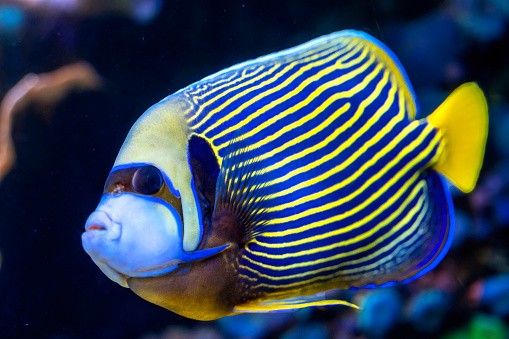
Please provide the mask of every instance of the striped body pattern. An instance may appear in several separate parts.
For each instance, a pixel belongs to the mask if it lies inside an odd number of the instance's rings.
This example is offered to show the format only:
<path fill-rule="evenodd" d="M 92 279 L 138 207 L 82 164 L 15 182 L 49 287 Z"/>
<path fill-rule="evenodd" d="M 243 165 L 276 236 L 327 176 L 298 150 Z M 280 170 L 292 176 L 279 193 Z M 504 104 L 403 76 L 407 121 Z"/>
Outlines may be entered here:
<path fill-rule="evenodd" d="M 375 40 L 358 32 L 345 31 L 320 38 L 300 46 L 234 66 L 204 79 L 177 93 L 189 104 L 185 116 L 190 133 L 208 140 L 222 168 L 219 179 L 231 196 L 237 195 L 244 198 L 236 202 L 248 214 L 253 232 L 244 247 L 239 262 L 239 279 L 258 295 L 316 287 L 317 292 L 325 286 L 332 288 L 383 286 L 415 279 L 433 268 L 452 240 L 450 198 L 441 178 L 430 168 L 443 153 L 444 144 L 441 132 L 425 121 L 413 120 L 417 112 L 414 94 L 404 72 L 391 52 Z"/>

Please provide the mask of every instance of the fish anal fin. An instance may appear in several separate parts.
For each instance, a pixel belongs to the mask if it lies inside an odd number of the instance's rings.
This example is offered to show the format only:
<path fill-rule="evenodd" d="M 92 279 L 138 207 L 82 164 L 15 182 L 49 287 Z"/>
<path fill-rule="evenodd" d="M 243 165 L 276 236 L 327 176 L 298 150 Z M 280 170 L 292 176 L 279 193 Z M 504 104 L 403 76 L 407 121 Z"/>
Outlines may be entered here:
<path fill-rule="evenodd" d="M 245 313 L 260 313 L 283 312 L 288 312 L 310 307 L 348 306 L 356 309 L 360 309 L 358 306 L 343 300 L 327 299 L 323 299 L 316 296 L 305 296 L 303 297 L 279 300 L 259 301 L 251 301 L 235 306 L 234 312 Z"/>
<path fill-rule="evenodd" d="M 472 191 L 477 181 L 482 164 L 488 131 L 488 112 L 486 100 L 482 91 L 475 83 L 466 83 L 455 90 L 427 119 L 434 127 L 439 128 L 445 139 L 445 151 L 433 168 L 440 172 L 453 182 L 456 187 L 465 193 Z"/>

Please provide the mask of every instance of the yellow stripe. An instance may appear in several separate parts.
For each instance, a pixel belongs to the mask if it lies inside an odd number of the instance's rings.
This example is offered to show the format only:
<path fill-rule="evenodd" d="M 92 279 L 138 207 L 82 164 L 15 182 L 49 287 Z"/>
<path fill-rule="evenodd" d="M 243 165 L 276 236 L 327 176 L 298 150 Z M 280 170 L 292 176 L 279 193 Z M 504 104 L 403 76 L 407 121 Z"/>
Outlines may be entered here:
<path fill-rule="evenodd" d="M 393 75 L 397 80 L 403 90 L 405 98 L 406 106 L 406 111 L 410 119 L 414 119 L 416 110 L 414 100 L 408 88 L 401 72 L 391 57 L 389 57 L 385 51 L 377 46 L 366 40 L 358 37 L 352 39 L 361 45 L 365 46 L 365 48 L 369 48 L 372 52 L 377 55 L 378 61 L 382 63 L 390 70 Z"/>
<path fill-rule="evenodd" d="M 323 77 L 337 69 L 336 67 L 332 66 L 322 70 L 315 75 L 307 78 L 291 91 L 280 97 L 276 100 L 272 101 L 257 111 L 236 124 L 236 125 L 224 130 L 213 137 L 213 140 L 219 139 L 233 130 L 237 130 L 246 125 L 258 116 L 266 112 L 302 92 L 305 87 L 314 82 L 318 82 Z M 314 91 L 308 95 L 306 99 L 301 101 L 289 109 L 271 118 L 271 124 L 280 119 L 282 119 L 300 109 L 309 103 L 324 91 L 330 88 L 341 84 L 351 79 L 365 71 L 372 63 L 375 59 L 373 57 L 362 66 L 348 73 L 321 85 Z M 295 79 L 290 78 L 278 86 L 258 95 L 231 113 L 230 115 L 237 115 L 241 110 L 257 101 L 262 97 L 278 91 L 287 86 Z M 270 125 L 268 121 L 261 125 L 257 127 L 252 131 L 245 134 L 246 137 L 251 136 Z M 343 97 L 350 97 L 349 92 L 342 92 Z M 217 126 L 211 126 L 205 133 L 210 130 Z M 231 119 L 228 116 L 223 119 Z M 223 145 L 229 142 L 227 140 Z M 358 90 L 360 86 L 356 86 Z"/>
<path fill-rule="evenodd" d="M 264 252 L 254 251 L 249 248 L 249 243 L 245 246 L 246 251 L 254 255 L 271 259 L 282 259 L 307 255 L 327 251 L 336 248 L 350 245 L 368 238 L 377 232 L 388 223 L 384 221 L 374 227 L 370 230 L 354 238 L 342 241 L 337 243 L 324 246 L 296 252 L 287 252 L 283 254 L 268 254 Z M 410 221 L 421 209 L 424 202 L 424 196 L 421 196 L 416 204 L 401 221 L 391 228 L 391 230 L 384 235 L 378 238 L 370 244 L 353 251 L 343 253 L 339 256 L 334 258 L 335 259 L 341 258 L 357 254 L 371 249 L 398 231 Z M 401 213 L 408 205 L 412 201 L 408 197 L 403 204 L 398 209 L 395 213 Z M 419 193 L 414 191 L 418 188 L 422 188 L 423 184 L 418 186 L 411 193 Z M 427 209 L 427 200 L 426 205 L 425 209 Z M 416 197 L 413 195 L 412 199 Z"/>
<path fill-rule="evenodd" d="M 347 97 L 342 93 L 335 93 L 335 94 L 327 98 L 325 102 L 308 114 L 295 121 L 276 132 L 242 150 L 245 152 L 262 146 L 276 139 L 282 135 L 300 126 L 313 119 L 326 109 L 326 108 L 339 99 Z M 324 91 L 341 83 L 338 81 L 331 81 L 322 85 L 310 94 L 305 100 L 298 103 L 292 107 L 272 117 L 257 127 L 242 135 L 247 138 L 262 132 L 265 128 L 269 127 L 278 121 L 296 112 L 307 105 Z M 339 109 L 340 115 L 337 111 L 332 114 L 337 118 L 350 107 L 350 103 L 347 103 Z M 229 141 L 225 141 L 224 143 L 217 146 L 222 149 Z M 260 156 L 264 159 L 272 155 L 264 154 Z M 278 148 L 280 149 L 285 146 L 288 147 L 286 144 Z"/>
<path fill-rule="evenodd" d="M 244 102 L 236 109 L 223 116 L 217 120 L 202 133 L 205 134 L 231 119 L 240 113 L 240 112 L 254 103 L 263 99 L 271 94 L 275 93 L 289 85 L 297 78 L 310 69 L 320 66 L 338 58 L 345 51 L 341 51 L 325 58 L 301 67 L 280 84 L 275 87 L 268 89 Z M 248 95 L 248 94 L 275 82 L 296 65 L 293 63 L 285 67 L 283 71 L 258 85 L 251 87 L 245 91 L 234 96 L 208 114 L 212 115 L 216 112 L 224 111 L 227 106 L 238 99 Z M 338 66 L 332 66 L 320 71 L 317 75 L 310 78 L 306 78 L 306 83 L 319 79 L 318 75 L 323 76 L 336 70 Z M 360 56 L 349 62 L 344 64 L 345 68 L 350 67 L 359 63 L 366 58 L 367 51 L 364 51 Z M 354 48 L 352 51 L 340 58 L 346 60 L 356 53 L 358 48 Z M 253 119 L 261 112 L 257 111 L 244 119 Z M 197 130 L 204 122 L 205 120 L 193 127 Z M 283 101 L 281 97 L 277 101 Z M 227 131 L 234 129 L 230 128 Z"/>
<path fill-rule="evenodd" d="M 224 103 L 208 113 L 206 117 L 192 128 L 194 129 L 198 129 L 212 117 L 216 112 L 222 112 L 230 104 L 239 98 L 276 81 L 282 76 L 284 75 L 300 64 L 315 60 L 324 55 L 330 54 L 328 51 L 308 58 L 287 64 L 284 67 L 280 72 L 258 85 L 250 87 L 230 98 Z M 358 46 L 349 44 L 346 49 L 336 52 L 321 60 L 308 64 L 298 70 L 313 68 L 314 65 L 321 65 L 345 53 L 347 54 L 342 58 L 353 55 L 361 48 Z M 212 104 L 218 99 L 240 88 L 245 87 L 266 76 L 262 75 L 254 80 L 243 83 L 224 92 L 207 102 L 202 104 L 198 109 L 197 114 L 201 113 L 203 109 Z M 282 64 L 276 64 L 274 69 L 283 66 Z M 216 125 L 220 120 L 215 122 Z M 225 119 L 224 115 L 221 119 Z M 350 50 L 349 48 L 353 46 Z"/>
<path fill-rule="evenodd" d="M 349 127 L 355 123 L 362 114 L 364 108 L 377 98 L 378 94 L 375 91 L 359 105 L 359 107 L 350 119 L 325 139 L 316 145 L 312 147 L 307 148 L 300 152 L 286 158 L 263 169 L 262 173 L 266 173 L 274 170 L 278 170 L 283 166 L 292 161 L 303 157 L 325 146 L 334 140 Z M 335 112 L 323 122 L 311 130 L 293 139 L 269 152 L 260 155 L 256 158 L 259 161 L 269 158 L 289 147 L 300 143 L 317 133 L 329 124 L 333 123 L 334 119 L 340 116 L 350 106 L 344 106 Z M 353 96 L 367 86 L 371 80 L 375 78 L 379 73 L 381 66 L 377 66 L 362 82 L 350 90 L 345 92 L 336 93 L 330 97 L 323 103 L 315 109 L 315 112 L 320 113 L 333 103 L 336 100 Z M 331 159 L 340 152 L 335 151 L 332 155 L 330 154 L 323 158 L 318 160 L 307 166 L 294 170 L 283 177 L 271 180 L 270 185 L 272 185 L 286 180 L 297 174 L 305 172 L 310 168 L 312 168 L 324 162 L 324 159 Z M 246 152 L 256 147 L 250 146 L 244 150 Z M 287 133 L 286 129 L 280 132 Z M 338 84 L 344 81 L 340 79 Z M 384 87 L 379 82 L 380 87 Z"/>
<path fill-rule="evenodd" d="M 238 69 L 233 75 L 226 79 L 221 79 L 212 83 L 206 83 L 205 87 L 199 88 L 193 92 L 189 92 L 190 95 L 199 100 L 211 95 L 222 89 L 244 80 L 257 74 L 262 70 L 266 68 L 267 63 L 254 63 L 243 68 L 239 78 L 232 82 L 230 81 L 239 75 Z M 311 49 L 290 59 L 293 60 L 300 58 L 302 63 L 303 62 L 314 60 L 327 54 L 328 53 L 332 53 L 330 49 L 340 49 L 346 45 L 346 41 L 342 41 L 335 46 L 325 45 L 320 48 Z M 214 88 L 200 96 L 195 96 L 194 95 L 202 92 L 212 86 Z M 225 85 L 219 86 L 216 85 L 226 83 Z"/>
<path fill-rule="evenodd" d="M 259 80 L 276 72 L 282 65 L 280 64 L 275 64 L 265 72 L 247 81 L 241 82 L 238 86 L 234 86 L 223 92 L 218 94 L 212 99 L 210 101 L 204 102 L 199 106 L 194 115 L 187 119 L 188 124 L 192 124 L 195 119 L 202 113 L 204 109 L 217 100 L 240 88 L 245 87 Z M 202 124 L 211 117 L 211 113 L 208 115 L 203 118 L 205 119 L 198 124 L 200 125 Z"/>
<path fill-rule="evenodd" d="M 342 246 L 353 244 L 365 238 L 367 238 L 383 227 L 390 224 L 394 219 L 398 218 L 406 207 L 416 196 L 420 192 L 424 186 L 422 179 L 412 190 L 401 206 L 400 206 L 385 219 L 370 230 L 352 239 L 345 240 Z M 254 260 L 247 256 L 245 257 L 249 262 L 262 267 L 278 271 L 314 265 L 327 262 L 341 257 L 344 254 L 337 254 L 336 256 L 318 259 L 313 261 L 305 262 L 301 262 L 283 266 L 277 266 L 265 264 Z M 332 231 L 319 235 L 313 241 L 330 237 L 344 233 L 345 232 L 336 232 L 342 230 L 335 230 L 337 231 Z M 366 219 L 371 220 L 373 214 L 379 214 L 379 211 L 374 211 L 369 215 L 353 224 L 351 226 L 366 224 Z M 418 179 L 419 175 L 415 174 L 399 191 L 406 191 L 406 189 Z M 254 240 L 251 242 L 260 244 L 260 242 Z M 308 238 L 302 240 L 308 240 Z M 250 244 L 248 243 L 246 247 Z"/>
<path fill-rule="evenodd" d="M 262 71 L 266 69 L 267 65 L 265 64 L 259 64 L 256 68 L 250 67 L 243 68 L 241 72 L 237 71 L 233 73 L 230 77 L 217 80 L 213 82 L 207 82 L 205 86 L 193 92 L 188 93 L 198 102 L 206 97 L 215 93 L 223 89 L 236 84 L 239 82 L 246 81 L 246 80 L 255 76 Z M 209 90 L 208 89 L 209 87 L 213 87 Z"/>
<path fill-rule="evenodd" d="M 394 257 L 393 255 L 384 257 L 380 260 L 369 265 L 353 269 L 343 270 L 342 272 L 345 278 L 349 280 L 354 280 L 364 277 L 367 271 L 373 271 L 373 275 L 377 275 L 381 273 L 385 273 L 387 270 L 388 263 L 391 263 L 390 267 L 395 267 L 391 262 Z M 422 247 L 422 242 L 416 240 L 422 240 L 422 237 L 417 234 L 416 233 L 413 237 L 404 242 L 399 244 L 392 252 L 397 253 L 404 249 L 406 253 L 411 253 L 415 251 L 418 247 Z M 408 258 L 403 261 L 407 264 L 405 269 L 411 268 L 411 266 L 416 266 L 412 259 L 412 264 L 408 263 Z M 409 274 L 411 275 L 406 275 L 406 277 L 413 275 L 414 274 Z M 353 275 L 358 272 L 360 274 Z"/>
<path fill-rule="evenodd" d="M 296 278 L 303 276 L 319 273 L 330 270 L 334 270 L 335 272 L 331 274 L 323 276 L 317 276 L 307 280 L 288 284 L 279 284 L 275 285 L 262 283 L 255 285 L 255 288 L 261 287 L 284 288 L 308 285 L 314 282 L 322 280 L 328 280 L 343 275 L 344 281 L 354 281 L 358 279 L 365 279 L 366 271 L 370 271 L 375 268 L 387 263 L 387 261 L 392 260 L 393 256 L 387 256 L 374 263 L 361 267 L 353 269 L 338 271 L 339 268 L 353 264 L 353 261 L 343 263 L 333 266 L 327 267 L 313 271 L 309 271 L 302 274 L 292 275 Z M 414 243 L 414 247 L 406 251 L 411 253 L 419 245 L 415 239 L 419 237 L 416 235 L 403 243 L 401 243 L 391 252 L 395 253 L 399 252 L 402 248 L 407 248 Z M 401 242 L 397 239 L 379 250 L 373 253 L 368 260 L 392 249 L 396 243 Z M 289 279 L 293 276 L 278 277 L 274 277 L 263 274 L 249 267 L 243 266 L 248 270 L 262 277 L 272 280 L 280 280 Z M 414 231 L 408 230 L 404 234 L 408 236 Z M 360 273 L 358 272 L 363 272 L 356 275 L 351 275 L 354 273 Z M 363 283 L 374 283 L 373 281 Z M 418 226 L 419 223 L 412 224 Z M 244 275 L 240 275 L 243 277 L 248 277 Z M 412 274 L 407 275 L 411 276 Z"/>
<path fill-rule="evenodd" d="M 340 145 L 336 150 L 313 163 L 311 168 L 315 167 L 322 163 L 335 158 L 342 152 L 353 144 L 356 140 L 367 132 L 380 118 L 389 109 L 393 102 L 396 87 L 392 87 L 386 101 L 368 121 L 364 125 L 345 142 Z M 343 161 L 331 171 L 323 174 L 318 178 L 323 178 L 324 180 L 328 177 L 345 169 L 363 154 L 372 146 L 379 142 L 392 128 L 404 118 L 404 111 L 400 110 L 398 114 L 394 117 L 381 129 L 371 138 L 366 142 L 355 152 L 349 157 Z M 344 186 L 341 182 L 324 190 L 310 194 L 289 202 L 272 207 L 267 208 L 266 212 L 270 212 L 282 210 L 288 208 L 294 207 L 319 198 L 335 191 Z M 305 166 L 303 170 L 296 173 L 303 173 L 310 169 Z M 279 192 L 278 196 L 284 195 L 284 192 Z M 274 180 L 270 182 L 274 185 Z"/>
<path fill-rule="evenodd" d="M 261 236 L 268 237 L 279 237 L 302 232 L 315 228 L 326 225 L 330 223 L 342 220 L 360 211 L 377 198 L 405 174 L 407 169 L 410 168 L 419 161 L 417 157 L 413 161 L 406 165 L 404 169 L 398 172 L 398 174 L 377 191 L 367 200 L 355 208 L 344 213 L 324 220 L 319 221 L 293 229 L 283 231 L 262 233 Z M 324 235 L 322 236 L 316 236 L 312 238 L 303 239 L 289 243 L 270 244 L 254 240 L 257 243 L 263 246 L 274 248 L 281 248 L 289 246 L 293 246 L 327 237 L 328 235 Z M 399 199 L 405 188 L 409 186 L 409 181 L 400 190 L 377 210 L 373 212 L 370 219 L 362 219 L 368 221 L 372 219 L 382 212 L 383 208 L 388 205 Z M 333 231 L 330 235 L 335 235 L 345 233 L 351 231 L 357 227 L 356 224 Z M 437 138 L 437 136 L 428 148 L 432 148 Z M 421 153 L 427 152 L 429 150 L 427 149 Z M 350 197 L 345 197 L 345 200 Z"/>
<path fill-rule="evenodd" d="M 413 178 L 406 182 L 396 193 L 396 194 L 380 207 L 369 215 L 355 223 L 349 226 L 320 235 L 291 242 L 274 244 L 265 243 L 255 239 L 251 241 L 260 245 L 271 248 L 281 248 L 298 245 L 318 240 L 348 232 L 368 222 L 381 213 L 385 207 L 395 202 L 400 197 L 419 175 L 417 172 L 413 177 Z M 297 233 L 344 219 L 345 215 L 349 215 L 351 213 L 344 213 L 346 214 L 335 216 L 326 220 L 325 220 L 302 226 L 296 229 L 277 232 L 267 232 L 260 235 L 264 236 L 273 237 Z"/>
<path fill-rule="evenodd" d="M 311 185 L 324 180 L 343 169 L 343 165 L 339 165 L 338 167 L 317 177 L 303 182 L 295 186 L 279 192 L 273 195 L 274 198 L 284 196 Z M 303 168 L 288 173 L 281 177 L 270 182 L 270 184 L 276 184 L 275 180 L 277 180 L 281 182 L 289 179 L 298 174 L 307 172 L 310 168 L 314 168 L 327 161 L 335 158 L 345 149 L 341 146 L 333 152 Z M 375 156 L 369 163 L 364 165 L 359 171 L 363 171 L 367 168 L 369 164 L 373 164 L 384 155 L 389 149 L 393 147 L 402 139 L 407 135 L 405 134 L 401 134 L 388 144 L 385 153 L 378 152 Z M 383 128 L 382 134 L 391 130 L 393 126 L 404 118 L 404 107 L 402 104 L 402 97 L 400 96 L 399 105 L 400 109 L 396 117 L 392 119 L 388 125 Z M 335 185 L 336 189 L 344 186 Z M 340 128 L 340 133 L 344 130 Z"/>
<path fill-rule="evenodd" d="M 340 93 L 336 93 L 328 98 L 323 104 L 318 107 L 312 112 L 288 125 L 284 128 L 245 148 L 241 151 L 246 152 L 261 147 L 266 144 L 273 141 L 292 130 L 301 126 L 307 122 L 312 120 L 326 109 L 326 108 L 339 99 L 343 97 Z M 328 126 L 350 109 L 351 104 L 347 102 L 346 104 L 336 110 L 317 126 L 302 135 L 302 138 L 307 139 L 307 137 L 311 136 Z M 273 156 L 273 154 L 278 153 L 284 149 L 296 144 L 301 141 L 297 141 L 293 139 L 283 145 L 276 148 L 272 151 L 268 153 L 265 153 L 257 157 L 257 160 L 260 161 Z M 277 122 L 281 117 L 274 117 L 262 125 L 268 125 L 259 128 L 265 128 Z M 250 132 L 243 134 L 247 137 L 251 136 L 253 133 Z M 260 174 L 264 174 L 267 170 L 260 170 Z M 244 166 L 244 163 L 240 163 L 239 167 Z M 308 103 L 303 103 L 302 106 L 304 106 Z M 258 127 L 256 132 L 263 132 L 258 130 Z"/>
<path fill-rule="evenodd" d="M 201 99 L 211 92 L 213 93 L 216 91 L 229 85 L 232 80 L 239 76 L 239 72 L 237 70 L 227 78 L 222 78 L 212 83 L 210 82 L 198 83 L 196 88 L 192 91 L 185 92 L 188 97 L 192 97 L 196 104 L 200 98 Z M 236 81 L 242 80 L 245 76 L 247 69 L 244 69 L 239 77 Z M 255 74 L 264 69 L 264 65 L 260 65 L 256 70 Z M 212 91 L 206 91 L 211 87 L 213 87 Z M 221 86 L 224 82 L 226 84 Z M 203 93 L 204 91 L 208 92 Z M 201 96 L 198 94 L 202 94 Z"/>
<path fill-rule="evenodd" d="M 398 253 L 402 248 L 406 247 L 415 242 L 415 236 L 402 244 L 400 238 L 407 238 L 419 228 L 426 213 L 429 205 L 427 199 L 425 206 L 421 211 L 417 219 L 402 235 L 402 236 L 376 251 L 361 260 L 354 260 L 343 262 L 337 265 L 322 268 L 301 273 L 284 276 L 283 277 L 271 276 L 260 272 L 248 266 L 240 265 L 240 267 L 254 273 L 259 277 L 277 281 L 299 278 L 311 275 L 315 275 L 323 272 L 332 271 L 336 272 L 325 276 L 316 276 L 307 280 L 286 284 L 279 284 L 275 285 L 269 284 L 259 284 L 255 286 L 258 287 L 287 288 L 302 285 L 306 285 L 319 280 L 328 280 L 342 274 L 354 273 L 364 270 L 366 267 L 371 268 L 387 261 L 387 258 L 392 259 L 392 256 L 385 257 L 375 263 L 355 269 L 336 271 L 342 267 L 352 265 L 367 261 L 391 250 L 399 243 L 401 243 L 396 249 L 391 251 L 393 253 Z M 337 256 L 334 260 L 352 255 L 351 251 Z M 257 281 L 257 279 L 248 277 L 247 275 L 241 274 L 241 278 L 246 278 L 251 281 Z M 409 222 L 411 218 L 405 217 L 406 221 L 402 221 L 399 223 Z M 377 243 L 379 243 L 388 238 L 389 234 Z M 422 198 L 418 199 L 420 203 Z"/>
<path fill-rule="evenodd" d="M 272 219 L 268 221 L 268 225 L 279 224 L 297 220 L 309 215 L 328 210 L 341 205 L 355 198 L 367 189 L 401 161 L 402 158 L 414 151 L 433 130 L 430 125 L 426 125 L 420 135 L 408 145 L 401 150 L 399 154 L 355 191 L 344 197 L 338 200 L 319 207 L 311 208 L 299 213 L 286 217 Z M 427 147 L 416 157 L 404 166 L 395 176 L 385 183 L 383 187 L 377 191 L 361 204 L 339 216 L 337 216 L 294 229 L 277 232 L 269 232 L 261 234 L 265 237 L 281 236 L 300 232 L 315 227 L 329 223 L 328 220 L 340 220 L 354 214 L 363 209 L 380 196 L 393 185 L 416 164 L 429 154 L 440 140 L 440 135 L 437 134 Z M 335 189 L 346 186 L 360 176 L 368 168 L 378 160 L 374 157 L 360 168 L 356 173 L 335 186 Z M 414 121 L 408 126 L 407 131 L 412 130 L 419 125 L 419 121 Z M 378 153 L 386 153 L 393 148 L 391 143 Z"/>
<path fill-rule="evenodd" d="M 356 122 L 362 115 L 365 108 L 380 96 L 375 90 L 364 100 L 360 104 L 358 108 L 351 118 L 339 127 L 332 133 L 319 143 L 307 148 L 265 168 L 264 172 L 279 171 L 280 167 L 284 166 L 294 160 L 303 158 L 305 156 L 323 148 L 336 139 Z M 341 152 L 337 149 L 336 151 L 305 166 L 296 169 L 286 174 L 271 181 L 271 185 L 277 184 L 285 181 L 300 173 L 304 173 L 313 168 L 333 158 Z M 333 100 L 352 96 L 368 85 L 371 80 L 377 76 L 382 67 L 377 65 L 377 68 L 363 80 L 364 81 L 349 91 L 336 94 L 331 97 Z M 306 141 L 310 137 L 319 132 L 316 128 L 311 131 L 300 136 L 268 153 L 261 155 L 261 159 L 269 158 L 289 147 Z M 381 90 L 384 84 L 377 84 L 377 90 Z M 277 196 L 283 196 L 280 192 Z M 321 106 L 325 106 L 326 102 Z M 344 149 L 340 147 L 339 150 Z"/>

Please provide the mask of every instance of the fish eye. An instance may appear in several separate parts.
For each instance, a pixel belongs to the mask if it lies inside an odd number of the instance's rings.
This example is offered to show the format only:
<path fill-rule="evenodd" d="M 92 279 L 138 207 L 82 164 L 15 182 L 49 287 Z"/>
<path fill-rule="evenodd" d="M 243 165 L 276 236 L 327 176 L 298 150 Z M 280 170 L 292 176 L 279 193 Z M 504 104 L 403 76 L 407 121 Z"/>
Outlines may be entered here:
<path fill-rule="evenodd" d="M 156 167 L 152 166 L 143 166 L 138 169 L 133 176 L 132 181 L 132 186 L 134 190 L 138 193 L 146 195 L 150 195 L 158 192 L 163 184 L 163 178 L 161 172 Z"/>

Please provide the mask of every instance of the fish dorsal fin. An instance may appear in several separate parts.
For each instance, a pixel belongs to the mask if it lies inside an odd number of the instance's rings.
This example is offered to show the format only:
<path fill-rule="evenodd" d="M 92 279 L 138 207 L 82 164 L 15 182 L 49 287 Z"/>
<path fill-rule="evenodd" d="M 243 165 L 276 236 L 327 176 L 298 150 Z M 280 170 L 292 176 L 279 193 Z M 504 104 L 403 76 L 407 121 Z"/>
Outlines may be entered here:
<path fill-rule="evenodd" d="M 279 300 L 257 301 L 251 301 L 235 306 L 234 310 L 235 312 L 250 313 L 265 313 L 282 312 L 295 311 L 303 308 L 314 307 L 341 306 L 348 306 L 359 310 L 358 306 L 343 300 L 327 299 L 321 294 Z"/>
<path fill-rule="evenodd" d="M 225 212 L 235 217 L 242 225 L 244 234 L 243 241 L 245 244 L 258 234 L 263 231 L 265 224 L 265 218 L 264 209 L 266 198 L 270 196 L 270 192 L 268 183 L 270 179 L 260 168 L 260 164 L 257 157 L 253 157 L 251 152 L 247 157 L 248 145 L 242 138 L 235 138 L 229 143 L 222 161 L 216 188 L 216 197 L 214 209 L 214 214 L 218 215 Z"/>
<path fill-rule="evenodd" d="M 198 134 L 202 133 L 211 139 L 215 152 L 221 156 L 225 146 L 225 135 L 236 131 L 240 127 L 250 124 L 252 120 L 286 101 L 299 101 L 303 104 L 321 92 L 333 88 L 347 96 L 359 91 L 361 87 L 353 88 L 360 83 L 359 73 L 366 77 L 365 71 L 373 66 L 377 66 L 377 73 L 388 73 L 390 82 L 404 95 L 405 111 L 409 119 L 414 119 L 418 114 L 418 107 L 416 97 L 406 73 L 395 54 L 386 47 L 383 43 L 363 32 L 352 30 L 346 30 L 326 35 L 294 47 L 234 65 L 192 84 L 179 92 L 194 107 L 186 112 L 186 118 L 192 131 Z M 365 88 L 366 92 L 372 92 L 371 88 Z"/>

